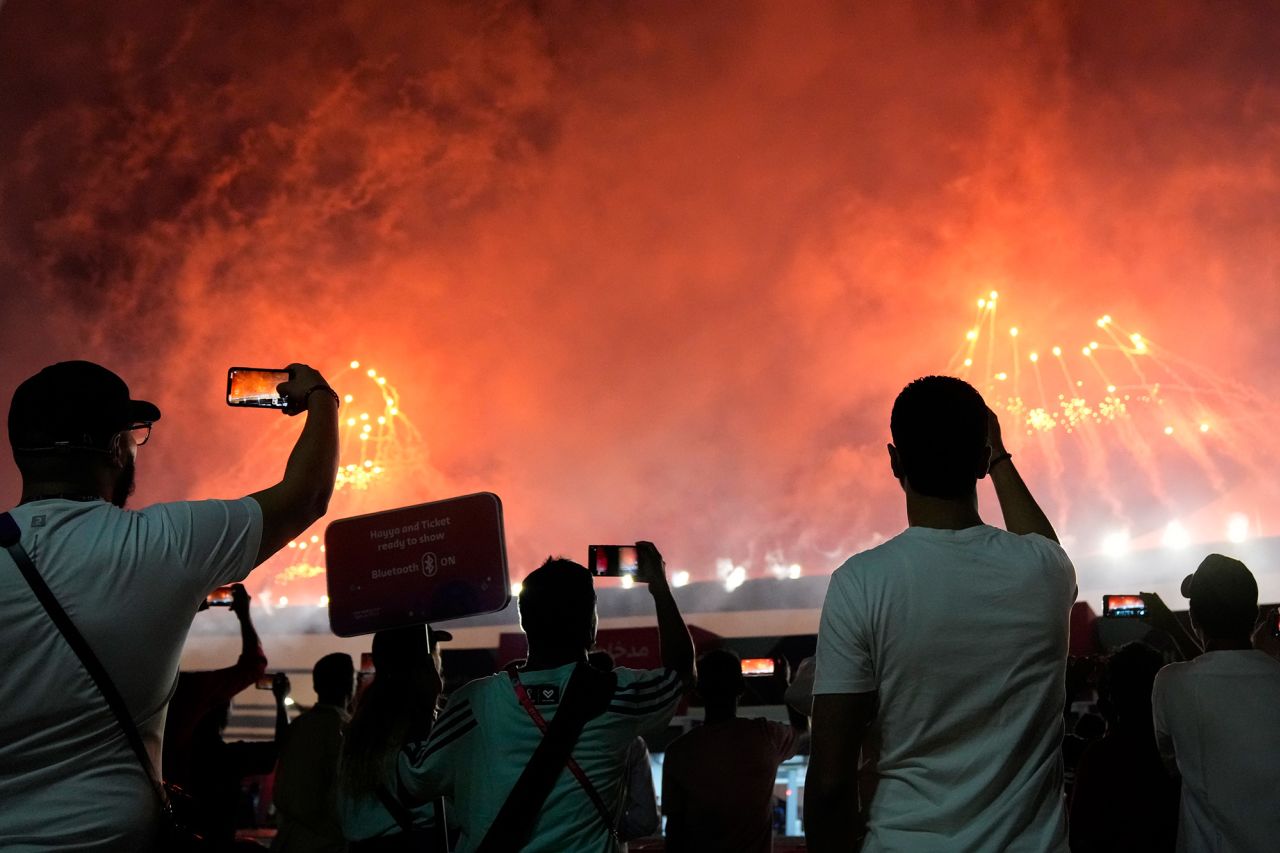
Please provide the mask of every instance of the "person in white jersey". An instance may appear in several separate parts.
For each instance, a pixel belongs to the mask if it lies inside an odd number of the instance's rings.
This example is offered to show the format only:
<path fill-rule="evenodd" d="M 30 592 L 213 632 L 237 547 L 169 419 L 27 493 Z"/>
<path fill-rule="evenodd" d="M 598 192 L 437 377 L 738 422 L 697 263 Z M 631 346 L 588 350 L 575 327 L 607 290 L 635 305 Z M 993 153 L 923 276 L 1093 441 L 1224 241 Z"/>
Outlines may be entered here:
<path fill-rule="evenodd" d="M 504 830 L 500 814 L 543 739 L 535 714 L 551 725 L 574 698 L 577 667 L 589 669 L 588 652 L 595 644 L 597 615 L 592 576 L 585 567 L 565 559 L 551 559 L 524 579 L 519 599 L 520 624 L 528 639 L 528 659 L 511 675 L 505 672 L 471 682 L 452 694 L 426 739 L 409 743 L 400 757 L 399 776 L 406 797 L 422 801 L 443 795 L 452 799 L 450 817 L 462 830 L 455 853 L 473 853 L 495 826 Z M 527 853 L 613 853 L 620 848 L 614 831 L 624 803 L 628 753 L 636 737 L 664 731 L 695 672 L 693 643 L 667 582 L 661 556 L 651 542 L 639 542 L 640 581 L 645 581 L 654 600 L 663 668 L 654 670 L 614 669 L 616 680 L 600 703 L 600 712 L 585 723 L 569 757 L 582 776 L 561 764 L 543 804 L 537 810 L 528 834 L 491 849 L 518 849 Z"/>
<path fill-rule="evenodd" d="M 1075 570 L 1003 446 L 998 421 L 975 389 L 957 378 L 930 376 L 911 382 L 898 396 L 892 409 L 889 467 L 904 491 L 909 528 L 887 542 L 849 558 L 832 576 L 820 620 L 813 694 L 812 752 L 806 787 L 806 835 L 811 853 L 857 850 L 964 851 L 1067 851 L 1061 756 L 1069 610 L 1076 593 Z M 1007 529 L 988 526 L 980 516 L 975 483 L 990 473 Z M 860 757 L 864 798 L 859 801 Z"/>
<path fill-rule="evenodd" d="M 1242 853 L 1274 851 L 1280 847 L 1280 661 L 1252 646 L 1250 637 L 1258 617 L 1258 588 L 1254 576 L 1241 561 L 1212 553 L 1182 583 L 1182 594 L 1189 598 L 1192 623 L 1203 642 L 1204 652 L 1188 662 L 1169 664 L 1157 674 L 1152 694 L 1152 708 L 1157 745 L 1169 771 L 1182 780 L 1176 850 Z M 1274 623 L 1260 627 L 1255 636 L 1271 635 Z"/>
<path fill-rule="evenodd" d="M 174 688 L 182 646 L 196 610 L 214 588 L 238 581 L 323 515 L 332 492 L 337 462 L 337 398 L 320 374 L 306 365 L 292 364 L 293 378 L 279 387 L 289 402 L 288 414 L 307 412 L 306 422 L 277 485 L 240 499 L 162 503 L 135 511 L 124 508 L 133 487 L 136 457 L 161 413 L 153 403 L 131 399 L 126 383 L 111 371 L 90 362 L 74 361 L 51 365 L 22 383 L 14 394 L 8 417 L 9 438 L 22 480 L 21 504 L 10 511 L 20 530 L 21 545 L 122 696 L 158 774 L 166 707 Z M 0 690 L 0 850 L 148 851 L 159 825 L 159 798 L 105 700 L 7 552 L 0 554 L 0 646 L 9 650 Z"/>

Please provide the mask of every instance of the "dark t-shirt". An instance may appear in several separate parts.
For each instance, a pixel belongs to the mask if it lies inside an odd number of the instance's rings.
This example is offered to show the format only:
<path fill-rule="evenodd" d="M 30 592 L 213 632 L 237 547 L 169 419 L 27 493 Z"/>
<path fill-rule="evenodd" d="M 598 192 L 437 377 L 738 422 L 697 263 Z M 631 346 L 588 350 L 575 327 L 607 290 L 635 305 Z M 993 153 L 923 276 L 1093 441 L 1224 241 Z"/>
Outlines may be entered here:
<path fill-rule="evenodd" d="M 1153 731 L 1138 730 L 1124 734 L 1110 734 L 1089 745 L 1083 754 L 1077 770 L 1069 814 L 1070 842 L 1073 853 L 1092 851 L 1173 851 L 1175 844 L 1178 815 L 1179 784 L 1164 769 L 1157 750 Z"/>
<path fill-rule="evenodd" d="M 736 853 L 766 853 L 772 849 L 772 803 L 778 764 L 795 754 L 798 733 L 790 726 L 763 719 L 734 719 L 701 726 L 683 735 L 668 747 L 664 760 L 662 795 L 664 812 L 667 816 L 666 849 L 669 853 L 729 851 Z"/>

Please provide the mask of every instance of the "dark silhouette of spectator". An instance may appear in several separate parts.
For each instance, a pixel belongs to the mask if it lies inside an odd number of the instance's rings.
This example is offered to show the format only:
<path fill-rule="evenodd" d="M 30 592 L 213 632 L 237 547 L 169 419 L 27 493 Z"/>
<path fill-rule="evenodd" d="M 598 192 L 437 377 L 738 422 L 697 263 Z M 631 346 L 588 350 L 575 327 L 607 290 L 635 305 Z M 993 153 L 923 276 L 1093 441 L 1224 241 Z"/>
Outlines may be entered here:
<path fill-rule="evenodd" d="M 865 850 L 1063 850 L 1067 848 L 1061 757 L 1069 612 L 1076 590 L 1074 569 L 1003 445 L 998 422 L 975 389 L 957 378 L 929 377 L 912 382 L 896 399 L 891 419 L 890 468 L 904 490 L 909 529 L 875 548 L 855 555 L 834 573 L 825 599 L 818 637 L 810 765 L 805 789 L 806 832 L 811 853 L 856 849 L 865 828 Z M 1008 531 L 985 525 L 978 511 L 976 481 L 990 473 Z M 865 741 L 878 742 L 874 795 L 869 803 L 858 803 L 858 761 Z"/>
<path fill-rule="evenodd" d="M 1253 575 L 1241 561 L 1211 553 L 1182 584 L 1182 592 L 1190 601 L 1191 623 L 1203 641 L 1204 653 L 1189 662 L 1170 664 L 1156 675 L 1152 700 L 1156 743 L 1169 771 L 1181 778 L 1177 850 L 1274 851 L 1280 838 L 1280 808 L 1276 807 L 1276 792 L 1280 790 L 1280 662 L 1252 646 L 1251 638 L 1258 616 L 1258 589 Z"/>
<path fill-rule="evenodd" d="M 774 794 L 778 765 L 795 754 L 800 734 L 794 727 L 761 718 L 745 719 L 737 716 L 739 698 L 746 688 L 739 656 L 727 650 L 712 650 L 698 660 L 697 690 L 705 705 L 705 723 L 673 741 L 666 750 L 663 768 L 663 810 L 667 817 L 666 848 L 671 853 L 765 853 L 772 850 Z"/>
<path fill-rule="evenodd" d="M 437 667 L 438 642 L 451 636 L 419 626 L 379 632 L 374 637 L 372 650 L 375 670 L 373 680 L 365 686 L 343 743 L 338 791 L 341 827 L 353 853 L 386 853 L 441 850 L 437 840 L 436 813 L 434 803 L 404 804 L 399 796 L 397 761 L 411 731 L 428 731 L 435 717 L 443 683 Z"/>
<path fill-rule="evenodd" d="M 663 560 L 652 543 L 639 542 L 640 581 L 646 581 L 655 604 L 664 668 L 645 672 L 621 667 L 606 675 L 587 664 L 588 651 L 594 646 L 597 620 L 592 575 L 586 568 L 569 560 L 551 559 L 525 579 L 519 601 L 520 622 L 528 640 L 528 658 L 522 669 L 472 681 L 451 695 L 428 739 L 410 743 L 400 759 L 400 779 L 408 794 L 424 800 L 443 795 L 453 798 L 451 816 L 461 827 L 458 851 L 475 851 L 491 831 L 506 839 L 493 849 L 604 851 L 616 843 L 614 823 L 623 803 L 627 754 L 636 736 L 664 730 L 694 673 L 693 644 L 668 585 Z M 571 746 L 565 770 L 549 762 L 556 775 L 544 777 L 547 785 L 537 794 L 531 771 L 515 798 L 511 795 L 539 747 L 546 756 L 557 739 L 544 739 L 538 719 L 554 730 L 559 714 L 585 721 Z M 508 817 L 524 808 L 532 826 L 502 817 L 506 805 Z"/>
<path fill-rule="evenodd" d="M 190 774 L 183 790 L 191 797 L 195 826 L 211 851 L 236 850 L 235 833 L 241 817 L 247 810 L 241 808 L 243 798 L 242 783 L 245 777 L 270 773 L 276 763 L 279 743 L 284 740 L 289 725 L 286 704 L 290 689 L 289 678 L 277 672 L 273 680 L 272 690 L 276 711 L 274 740 L 261 742 L 225 741 L 223 737 L 230 718 L 231 702 L 224 703 L 215 708 L 200 721 L 192 735 Z"/>
<path fill-rule="evenodd" d="M 292 365 L 294 379 L 280 387 L 290 402 L 288 414 L 309 413 L 280 483 L 240 500 L 167 502 L 138 510 L 124 509 L 134 483 L 136 457 L 161 413 L 155 405 L 131 398 L 125 382 L 102 366 L 80 361 L 55 364 L 22 383 L 14 394 L 8 417 L 9 438 L 22 480 L 21 504 L 10 512 L 20 531 L 20 544 L 115 686 L 150 759 L 145 769 L 113 711 L 20 572 L 10 564 L 0 571 L 0 647 L 24 650 L 7 658 L 0 698 L 0 838 L 11 845 L 83 851 L 149 850 L 161 818 L 159 796 L 149 777 L 159 778 L 163 722 L 191 619 L 212 589 L 240 580 L 323 514 L 334 485 L 338 449 L 337 399 L 318 372 L 304 365 Z"/>
<path fill-rule="evenodd" d="M 350 654 L 334 653 L 321 658 L 313 668 L 312 679 L 318 702 L 294 721 L 280 740 L 274 781 L 274 801 L 278 818 L 278 830 L 271 849 L 283 853 L 344 853 L 346 844 L 337 814 L 336 782 L 344 728 L 350 719 L 349 710 L 355 687 L 355 666 Z"/>
<path fill-rule="evenodd" d="M 1105 665 L 1099 684 L 1099 707 L 1107 723 L 1106 733 L 1086 747 L 1079 763 L 1069 811 L 1070 843 L 1073 853 L 1100 851 L 1169 851 L 1174 849 L 1178 809 L 1178 786 L 1164 770 L 1156 745 L 1152 721 L 1151 694 L 1156 674 L 1164 664 L 1164 656 L 1143 643 L 1130 643 L 1114 653 Z"/>
<path fill-rule="evenodd" d="M 208 671 L 185 671 L 179 673 L 175 691 L 170 703 L 164 729 L 163 772 L 166 782 L 182 787 L 186 785 L 190 774 L 191 740 L 197 727 L 214 709 L 225 705 L 241 692 L 255 684 L 265 673 L 268 663 L 252 620 L 250 610 L 251 598 L 242 584 L 233 584 L 231 609 L 239 621 L 242 640 L 241 652 L 235 664 L 229 667 Z"/>

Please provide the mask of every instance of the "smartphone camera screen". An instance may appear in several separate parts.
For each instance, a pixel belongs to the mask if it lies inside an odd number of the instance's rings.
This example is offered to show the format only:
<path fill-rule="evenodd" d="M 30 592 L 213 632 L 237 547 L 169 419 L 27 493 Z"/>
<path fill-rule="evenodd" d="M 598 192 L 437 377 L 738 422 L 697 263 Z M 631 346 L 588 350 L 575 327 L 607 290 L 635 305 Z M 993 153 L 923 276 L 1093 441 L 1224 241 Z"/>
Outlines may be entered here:
<path fill-rule="evenodd" d="M 277 391 L 278 385 L 289 380 L 291 376 L 287 370 L 233 367 L 228 370 L 227 391 L 227 405 L 243 407 L 282 408 L 287 407 L 287 401 Z"/>
<path fill-rule="evenodd" d="M 588 567 L 595 577 L 636 577 L 639 571 L 638 554 L 636 546 L 616 545 L 589 545 Z"/>
<path fill-rule="evenodd" d="M 220 606 L 228 607 L 233 603 L 234 597 L 232 586 L 224 586 L 216 589 L 206 597 L 207 605 L 211 607 Z"/>
<path fill-rule="evenodd" d="M 1140 595 L 1105 595 L 1103 599 L 1103 615 L 1113 617 L 1142 617 L 1146 615 L 1145 603 Z"/>
<path fill-rule="evenodd" d="M 271 673 L 267 673 L 256 680 L 255 687 L 260 690 L 271 690 L 273 686 L 275 675 Z"/>
<path fill-rule="evenodd" d="M 749 658 L 741 660 L 741 671 L 744 676 L 769 676 L 774 674 L 775 668 L 775 661 L 771 658 Z"/>

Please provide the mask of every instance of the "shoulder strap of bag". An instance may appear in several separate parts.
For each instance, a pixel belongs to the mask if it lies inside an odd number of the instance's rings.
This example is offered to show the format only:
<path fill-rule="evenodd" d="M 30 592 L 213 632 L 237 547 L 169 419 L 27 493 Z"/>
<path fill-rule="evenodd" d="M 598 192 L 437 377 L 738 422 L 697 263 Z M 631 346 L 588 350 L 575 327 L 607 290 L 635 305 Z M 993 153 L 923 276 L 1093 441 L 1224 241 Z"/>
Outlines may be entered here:
<path fill-rule="evenodd" d="M 105 699 L 161 802 L 162 808 L 168 810 L 168 801 L 140 735 L 127 707 L 107 672 L 45 582 L 20 542 L 21 530 L 8 512 L 0 514 L 0 545 L 8 551 L 34 593 Z"/>
<path fill-rule="evenodd" d="M 569 754 L 565 763 L 567 768 L 575 778 L 593 804 L 611 834 L 616 832 L 614 816 L 595 787 L 577 761 Z M 509 672 L 516 693 L 522 707 L 545 736 L 548 731 L 548 724 L 531 699 L 525 687 L 520 681 L 516 672 Z"/>
<path fill-rule="evenodd" d="M 571 675 L 556 714 L 546 727 L 543 737 L 475 853 L 514 853 L 523 847 L 559 775 L 570 759 L 570 754 L 587 722 L 605 711 L 616 686 L 616 675 L 595 670 L 585 663 L 579 663 Z M 519 684 L 518 676 L 513 675 L 513 684 Z M 611 827 L 612 821 L 606 818 L 606 825 Z"/>

